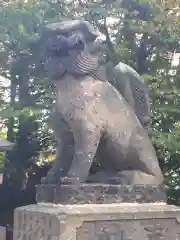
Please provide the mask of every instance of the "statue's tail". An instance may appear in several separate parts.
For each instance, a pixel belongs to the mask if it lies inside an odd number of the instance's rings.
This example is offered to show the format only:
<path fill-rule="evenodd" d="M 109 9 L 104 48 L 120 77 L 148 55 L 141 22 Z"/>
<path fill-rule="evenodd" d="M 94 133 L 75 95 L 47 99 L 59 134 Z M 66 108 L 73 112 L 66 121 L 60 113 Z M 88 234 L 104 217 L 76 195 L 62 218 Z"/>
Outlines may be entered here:
<path fill-rule="evenodd" d="M 150 124 L 151 126 L 151 117 L 150 100 L 148 95 L 148 91 L 147 87 L 144 82 L 143 78 L 132 68 L 124 63 L 120 62 L 113 70 L 110 79 L 109 77 L 109 82 L 119 91 L 128 103 L 132 108 L 143 126 L 148 132 L 150 134 L 151 129 Z"/>

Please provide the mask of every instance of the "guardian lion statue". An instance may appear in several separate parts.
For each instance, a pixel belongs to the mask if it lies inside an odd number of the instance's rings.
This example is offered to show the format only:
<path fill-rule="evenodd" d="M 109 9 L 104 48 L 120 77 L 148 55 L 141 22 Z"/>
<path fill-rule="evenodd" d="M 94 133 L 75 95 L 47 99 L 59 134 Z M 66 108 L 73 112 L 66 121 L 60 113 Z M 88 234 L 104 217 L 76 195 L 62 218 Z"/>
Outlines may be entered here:
<path fill-rule="evenodd" d="M 126 64 L 120 63 L 112 70 L 111 74 L 107 74 L 103 57 L 103 44 L 99 37 L 100 33 L 94 29 L 92 25 L 85 21 L 76 20 L 46 25 L 42 34 L 41 40 L 45 54 L 46 60 L 45 68 L 50 79 L 54 81 L 57 91 L 57 95 L 56 108 L 52 120 L 52 127 L 56 135 L 58 144 L 57 149 L 56 161 L 42 182 L 50 184 L 61 183 L 69 183 L 93 181 L 108 182 L 111 178 L 116 177 L 121 184 L 163 184 L 164 179 L 155 152 L 148 134 L 150 130 L 150 122 L 151 118 L 148 91 L 143 80 L 139 74 Z M 95 159 L 98 159 L 101 171 L 93 176 L 90 176 L 90 170 Z"/>

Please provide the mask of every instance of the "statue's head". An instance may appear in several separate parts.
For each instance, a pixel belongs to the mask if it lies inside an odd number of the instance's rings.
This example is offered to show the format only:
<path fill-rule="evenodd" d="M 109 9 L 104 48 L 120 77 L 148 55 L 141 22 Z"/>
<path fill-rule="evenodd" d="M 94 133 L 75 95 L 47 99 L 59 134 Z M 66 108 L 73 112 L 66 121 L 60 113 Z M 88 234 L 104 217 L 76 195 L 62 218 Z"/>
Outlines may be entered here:
<path fill-rule="evenodd" d="M 100 35 L 100 32 L 96 31 L 94 27 L 88 22 L 79 20 L 75 20 L 73 21 L 64 21 L 59 23 L 55 23 L 46 25 L 42 34 L 41 39 L 42 44 L 44 49 L 46 61 L 45 68 L 47 71 L 49 76 L 53 79 L 58 80 L 67 72 L 71 74 L 78 75 L 84 75 L 88 73 L 88 71 L 97 68 L 98 65 L 99 55 L 97 54 L 102 44 L 97 40 Z"/>

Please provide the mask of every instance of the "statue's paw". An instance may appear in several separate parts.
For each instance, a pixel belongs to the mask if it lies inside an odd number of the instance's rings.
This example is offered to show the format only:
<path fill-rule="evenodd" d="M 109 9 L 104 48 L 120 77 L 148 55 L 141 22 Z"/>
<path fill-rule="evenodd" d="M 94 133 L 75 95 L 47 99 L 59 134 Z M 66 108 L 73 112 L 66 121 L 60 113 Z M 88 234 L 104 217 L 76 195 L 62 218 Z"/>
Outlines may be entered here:
<path fill-rule="evenodd" d="M 67 176 L 69 177 L 61 177 L 60 179 L 60 183 L 64 185 L 75 184 L 76 184 L 76 185 L 80 183 L 79 179 L 76 177 L 71 177 Z"/>
<path fill-rule="evenodd" d="M 46 184 L 46 177 L 42 177 L 41 180 L 41 184 Z"/>

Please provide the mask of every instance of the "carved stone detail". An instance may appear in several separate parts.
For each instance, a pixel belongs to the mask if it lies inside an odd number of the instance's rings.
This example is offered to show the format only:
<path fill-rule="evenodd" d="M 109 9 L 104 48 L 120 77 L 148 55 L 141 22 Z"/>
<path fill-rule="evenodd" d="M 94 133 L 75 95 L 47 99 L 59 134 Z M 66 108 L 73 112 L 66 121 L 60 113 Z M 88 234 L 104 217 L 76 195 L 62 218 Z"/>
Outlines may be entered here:
<path fill-rule="evenodd" d="M 59 221 L 53 216 L 46 213 L 37 214 L 24 211 L 22 212 L 15 213 L 14 235 L 14 239 L 18 240 L 22 240 L 26 239 L 31 240 L 41 240 L 39 239 L 48 240 L 53 240 L 53 236 L 57 236 L 60 234 L 59 230 Z"/>
<path fill-rule="evenodd" d="M 44 205 L 29 206 L 16 209 L 15 213 L 14 230 L 14 240 L 74 240 L 179 240 L 179 225 L 176 220 L 176 216 L 179 215 L 180 211 L 178 208 L 172 208 L 172 206 L 158 206 L 150 204 L 143 205 L 123 205 L 119 204 L 106 205 L 78 205 L 80 206 L 71 205 L 67 206 L 63 205 L 58 205 L 60 206 L 43 204 Z"/>
<path fill-rule="evenodd" d="M 166 202 L 166 195 L 163 186 L 152 186 L 136 185 L 132 186 L 126 185 L 99 184 L 91 184 L 69 185 L 52 185 L 44 184 L 46 185 L 41 184 L 36 186 L 36 201 L 39 202 L 60 204 L 85 204 L 89 203 L 94 204 L 100 204 L 128 202 L 132 203 L 135 202 L 141 203 L 160 202 Z"/>
<path fill-rule="evenodd" d="M 155 219 L 150 220 L 143 220 L 114 221 L 88 222 L 84 222 L 82 227 L 77 230 L 77 236 L 76 240 L 92 240 L 90 239 L 97 240 L 142 240 L 166 240 L 175 239 L 175 228 L 173 228 L 174 222 L 172 219 L 163 220 Z"/>

